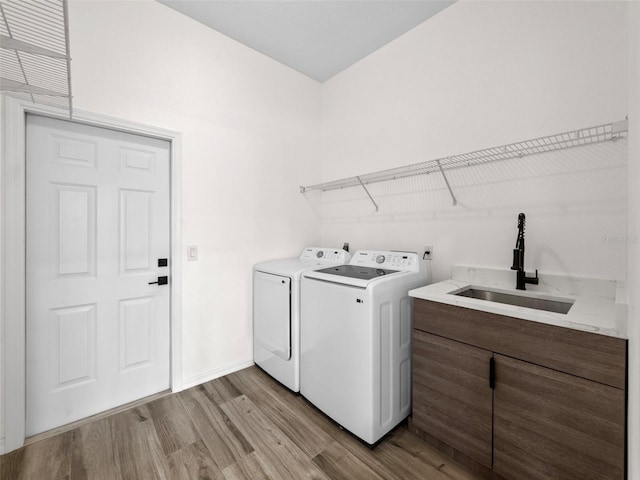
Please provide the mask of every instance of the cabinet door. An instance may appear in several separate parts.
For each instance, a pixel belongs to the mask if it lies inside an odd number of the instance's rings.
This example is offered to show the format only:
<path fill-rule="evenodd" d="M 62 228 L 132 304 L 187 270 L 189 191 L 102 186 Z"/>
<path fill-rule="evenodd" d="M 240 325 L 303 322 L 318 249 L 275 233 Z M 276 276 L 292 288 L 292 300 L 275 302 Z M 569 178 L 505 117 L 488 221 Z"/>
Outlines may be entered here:
<path fill-rule="evenodd" d="M 620 479 L 624 478 L 625 424 L 625 396 L 623 390 L 496 354 L 495 359 L 494 420 L 494 471 L 507 478 L 521 480 Z"/>
<path fill-rule="evenodd" d="M 492 352 L 419 331 L 413 330 L 413 402 L 412 421 L 415 426 L 480 463 L 490 468 L 492 464 L 492 390 L 489 384 L 490 361 Z"/>

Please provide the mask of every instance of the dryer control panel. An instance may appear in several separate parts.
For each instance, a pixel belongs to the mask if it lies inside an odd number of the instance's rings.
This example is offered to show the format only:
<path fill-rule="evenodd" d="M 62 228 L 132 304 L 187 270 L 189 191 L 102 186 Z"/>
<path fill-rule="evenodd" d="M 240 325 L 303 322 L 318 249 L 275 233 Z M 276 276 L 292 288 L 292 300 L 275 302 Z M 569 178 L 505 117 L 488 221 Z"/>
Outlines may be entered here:
<path fill-rule="evenodd" d="M 301 260 L 313 262 L 317 262 L 318 264 L 331 263 L 337 263 L 344 264 L 348 263 L 351 257 L 350 253 L 342 249 L 321 248 L 313 247 L 309 247 L 304 249 L 299 258 Z"/>
<path fill-rule="evenodd" d="M 417 253 L 413 252 L 385 251 L 359 250 L 354 255 L 349 264 L 363 266 L 378 268 L 385 268 L 403 271 L 420 271 L 420 262 Z"/>

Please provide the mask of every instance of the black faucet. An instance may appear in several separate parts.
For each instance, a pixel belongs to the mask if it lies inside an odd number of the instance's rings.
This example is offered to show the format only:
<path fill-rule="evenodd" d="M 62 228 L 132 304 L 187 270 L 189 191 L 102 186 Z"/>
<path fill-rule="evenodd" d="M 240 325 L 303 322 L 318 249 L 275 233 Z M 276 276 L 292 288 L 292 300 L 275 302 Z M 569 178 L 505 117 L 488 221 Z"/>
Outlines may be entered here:
<path fill-rule="evenodd" d="M 517 270 L 517 276 L 516 289 L 521 290 L 525 290 L 526 283 L 535 284 L 539 283 L 537 268 L 536 270 L 535 277 L 527 277 L 525 272 L 524 265 L 525 241 L 524 237 L 525 219 L 525 214 L 521 212 L 518 216 L 518 234 L 516 243 L 516 247 L 513 251 L 513 264 L 511 267 L 512 270 Z"/>

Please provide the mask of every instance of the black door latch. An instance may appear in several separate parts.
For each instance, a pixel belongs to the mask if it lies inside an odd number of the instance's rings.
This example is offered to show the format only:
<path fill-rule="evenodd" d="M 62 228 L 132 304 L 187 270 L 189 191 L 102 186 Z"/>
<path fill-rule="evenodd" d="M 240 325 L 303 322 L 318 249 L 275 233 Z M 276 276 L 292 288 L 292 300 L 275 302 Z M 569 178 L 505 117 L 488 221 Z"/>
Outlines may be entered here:
<path fill-rule="evenodd" d="M 149 282 L 149 285 L 156 284 L 160 285 L 164 285 L 168 284 L 168 276 L 159 276 L 157 281 L 153 282 Z"/>

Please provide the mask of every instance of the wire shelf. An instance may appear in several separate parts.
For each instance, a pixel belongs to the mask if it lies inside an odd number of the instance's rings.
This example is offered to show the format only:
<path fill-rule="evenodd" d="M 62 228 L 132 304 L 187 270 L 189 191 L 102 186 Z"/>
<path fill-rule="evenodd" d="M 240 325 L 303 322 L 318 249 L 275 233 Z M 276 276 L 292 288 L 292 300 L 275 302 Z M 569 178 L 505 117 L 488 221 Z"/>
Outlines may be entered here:
<path fill-rule="evenodd" d="M 70 117 L 72 114 L 72 104 L 67 7 L 67 0 L 30 1 L 12 0 L 0 0 L 0 90 L 2 94 L 37 103 L 68 109 Z"/>
<path fill-rule="evenodd" d="M 454 206 L 457 202 L 445 174 L 445 170 L 474 166 L 496 161 L 522 157 L 529 155 L 555 151 L 585 145 L 615 140 L 625 135 L 628 131 L 628 120 L 620 121 L 586 128 L 485 149 L 380 171 L 314 185 L 300 187 L 301 194 L 311 191 L 326 191 L 359 186 L 364 188 L 377 210 L 377 206 L 371 197 L 365 186 L 372 183 L 394 180 L 419 175 L 440 172 L 443 176 L 452 197 Z"/>

